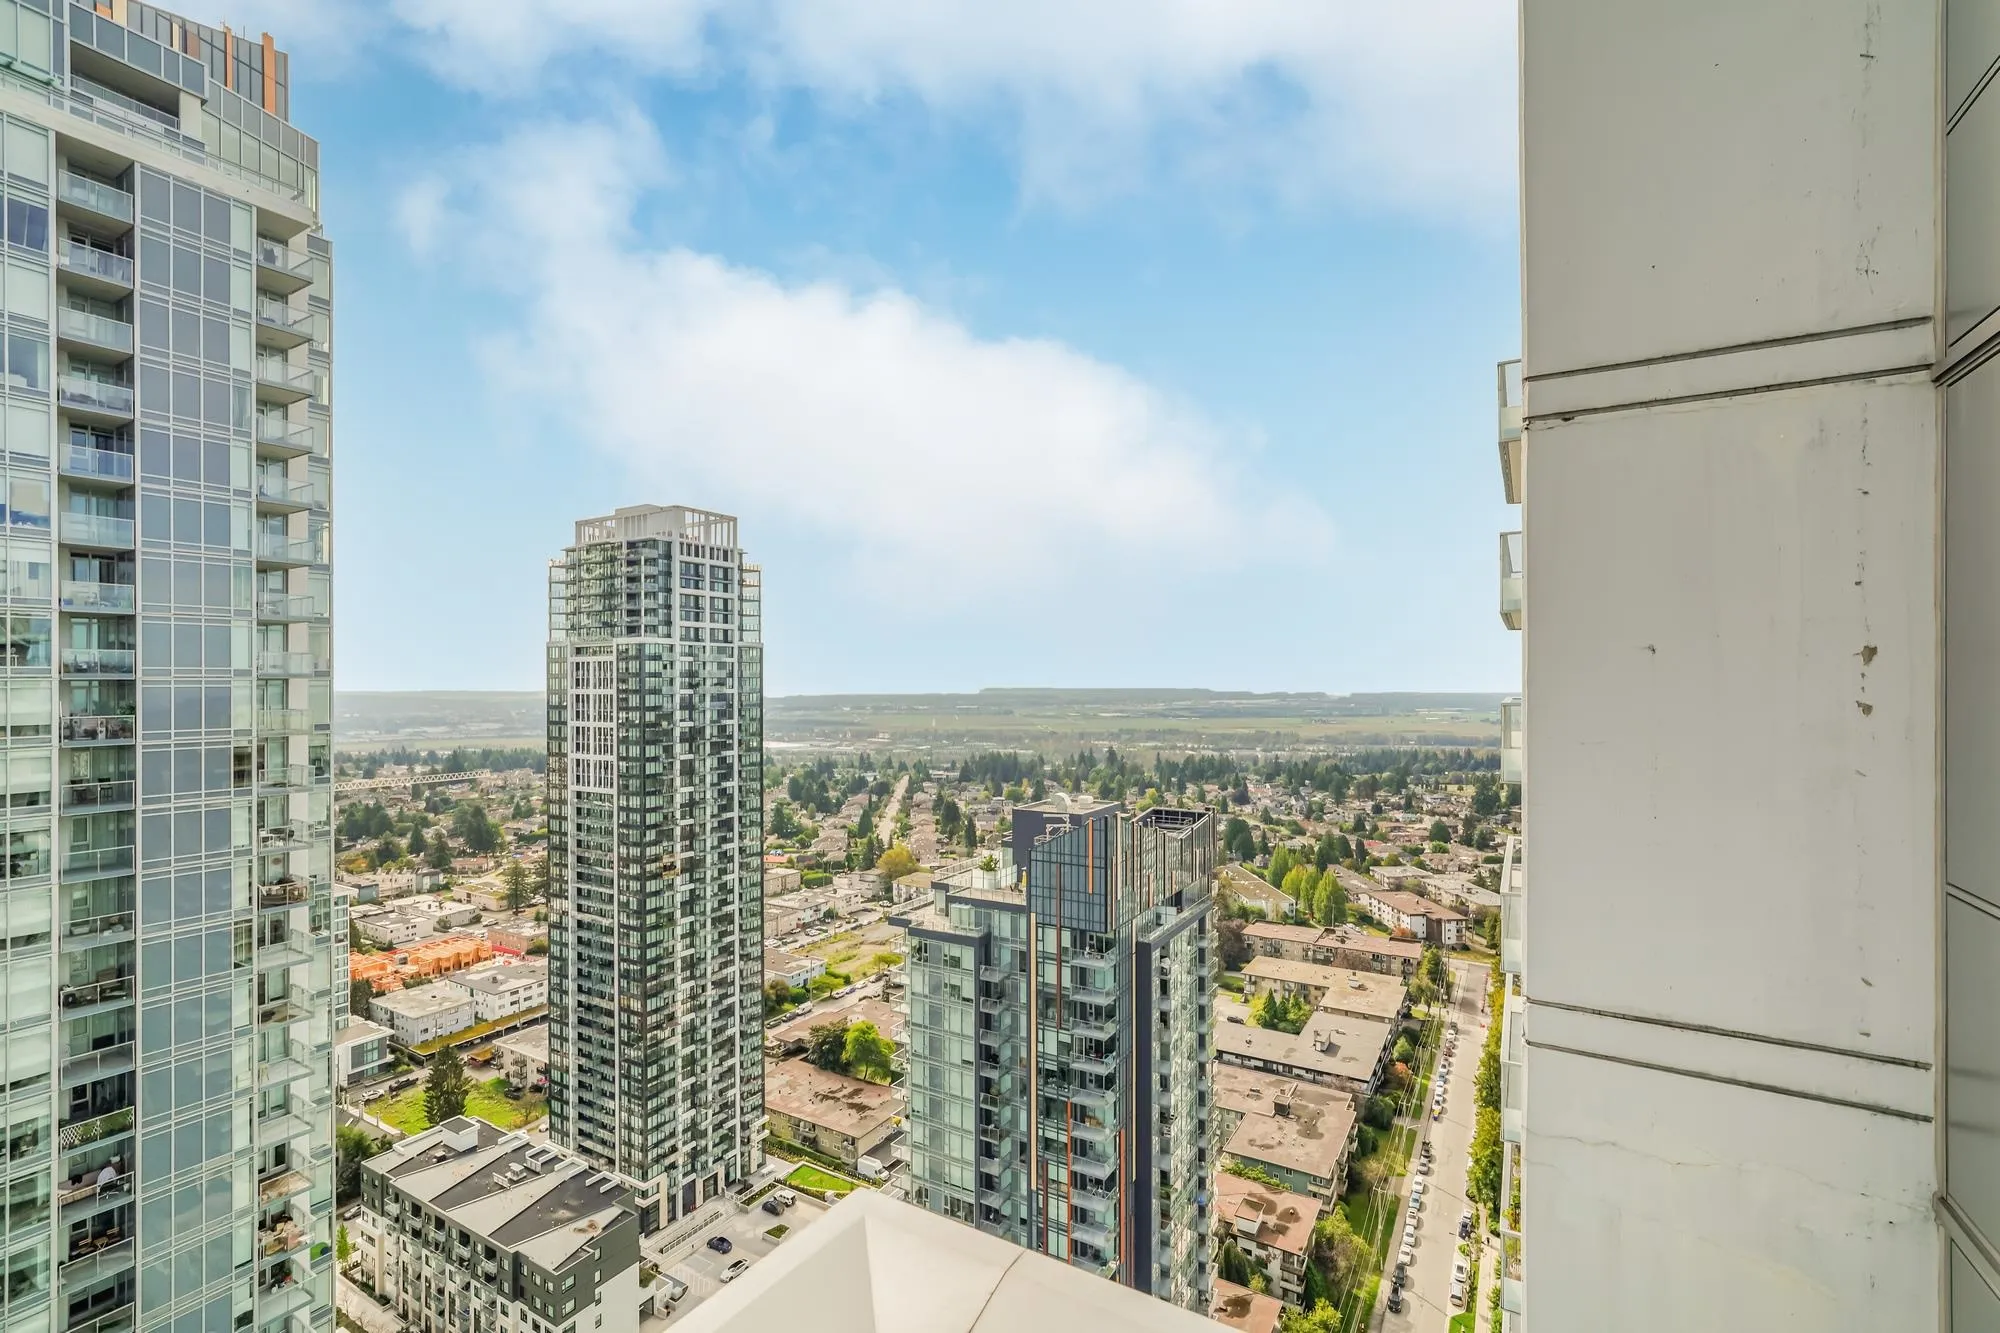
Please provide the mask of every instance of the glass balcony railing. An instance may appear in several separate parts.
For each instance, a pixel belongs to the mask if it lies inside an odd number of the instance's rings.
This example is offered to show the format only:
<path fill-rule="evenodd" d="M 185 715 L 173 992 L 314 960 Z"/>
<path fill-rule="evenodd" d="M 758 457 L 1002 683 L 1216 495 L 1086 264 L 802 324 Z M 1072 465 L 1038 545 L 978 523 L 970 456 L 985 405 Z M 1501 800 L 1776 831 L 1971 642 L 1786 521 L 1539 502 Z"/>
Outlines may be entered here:
<path fill-rule="evenodd" d="M 310 713 L 301 709 L 260 709 L 257 715 L 257 729 L 261 734 L 303 734 L 311 729 Z"/>
<path fill-rule="evenodd" d="M 114 186 L 62 170 L 58 175 L 57 200 L 97 213 L 101 216 L 128 223 L 134 218 L 134 202 L 131 194 Z"/>
<path fill-rule="evenodd" d="M 109 415 L 129 417 L 133 414 L 134 394 L 129 385 L 73 374 L 58 376 L 57 385 L 58 402 L 64 407 Z"/>
<path fill-rule="evenodd" d="M 1523 460 L 1524 388 L 1522 362 L 1519 358 L 1498 363 L 1497 370 L 1499 448 L 1503 472 L 1503 486 L 1507 504 L 1521 504 L 1524 493 Z"/>
<path fill-rule="evenodd" d="M 259 443 L 274 449 L 289 451 L 295 453 L 312 452 L 312 437 L 309 427 L 302 425 L 294 425 L 283 418 L 271 417 L 259 417 L 257 424 L 257 438 Z"/>
<path fill-rule="evenodd" d="M 268 298 L 260 298 L 257 303 L 256 314 L 258 324 L 262 327 L 295 336 L 302 342 L 308 337 L 305 312 L 292 310 L 286 302 Z"/>
<path fill-rule="evenodd" d="M 84 342 L 96 347 L 127 353 L 133 351 L 133 327 L 130 323 L 93 312 L 69 307 L 61 307 L 57 313 L 57 330 L 61 337 Z"/>
<path fill-rule="evenodd" d="M 102 978 L 90 982 L 59 987 L 60 1006 L 64 1011 L 130 1000 L 134 991 L 134 979 L 128 970 L 124 975 Z"/>
<path fill-rule="evenodd" d="M 310 367 L 293 365 L 278 357 L 259 357 L 256 363 L 256 377 L 259 384 L 308 397 L 314 390 L 317 375 Z"/>
<path fill-rule="evenodd" d="M 62 649 L 61 661 L 63 673 L 70 675 L 131 675 L 135 672 L 136 658 L 135 650 L 106 648 L 66 648 Z"/>
<path fill-rule="evenodd" d="M 70 241 L 64 243 L 59 249 L 59 267 L 66 272 L 128 287 L 133 285 L 133 264 L 131 259 L 107 250 Z"/>
<path fill-rule="evenodd" d="M 134 803 L 135 783 L 129 780 L 70 783 L 62 788 L 62 806 L 65 811 L 87 811 L 95 809 L 127 807 Z"/>
<path fill-rule="evenodd" d="M 73 848 L 66 852 L 62 860 L 64 875 L 79 876 L 109 873 L 130 873 L 134 865 L 134 847 L 130 845 L 96 848 Z"/>
<path fill-rule="evenodd" d="M 1500 533 L 1500 616 L 1505 627 L 1512 630 L 1522 629 L 1524 606 L 1524 560 L 1523 533 L 1518 531 Z"/>
<path fill-rule="evenodd" d="M 1501 707 L 1501 776 L 1504 781 L 1517 784 L 1524 782 L 1524 758 L 1525 704 L 1520 697 L 1503 700 Z"/>
<path fill-rule="evenodd" d="M 63 937 L 66 944 L 80 944 L 93 947 L 96 943 L 112 942 L 133 932 L 135 924 L 135 915 L 130 911 L 108 913 L 72 919 L 65 923 Z"/>
<path fill-rule="evenodd" d="M 1520 838 L 1511 835 L 1507 842 L 1498 883 L 1501 902 L 1500 964 L 1503 972 L 1517 976 L 1524 972 L 1525 906 L 1525 870 L 1521 855 Z"/>
<path fill-rule="evenodd" d="M 256 241 L 256 262 L 259 267 L 279 276 L 296 281 L 303 285 L 311 279 L 311 263 L 309 254 L 293 250 L 282 242 L 260 237 Z"/>
<path fill-rule="evenodd" d="M 257 599 L 257 614 L 260 619 L 273 620 L 305 620 L 326 618 L 329 613 L 320 598 L 307 594 L 263 594 Z"/>
<path fill-rule="evenodd" d="M 65 581 L 61 586 L 61 605 L 64 610 L 86 612 L 131 613 L 135 608 L 135 585 L 76 581 Z"/>
<path fill-rule="evenodd" d="M 83 511 L 66 510 L 61 513 L 60 534 L 64 542 L 84 545 L 129 548 L 134 544 L 134 521 L 130 518 Z"/>
<path fill-rule="evenodd" d="M 129 483 L 134 479 L 134 459 L 132 454 L 72 443 L 61 446 L 59 464 L 63 474 Z"/>
<path fill-rule="evenodd" d="M 306 765 L 270 765 L 260 770 L 257 779 L 257 786 L 273 789 L 301 789 L 311 786 L 318 776 L 313 769 Z"/>
<path fill-rule="evenodd" d="M 266 650 L 258 653 L 257 666 L 258 674 L 269 676 L 301 676 L 323 674 L 330 670 L 330 663 L 327 658 L 308 652 Z"/>
<path fill-rule="evenodd" d="M 320 563 L 320 541 L 313 537 L 295 538 L 270 534 L 259 534 L 256 545 L 256 556 L 259 562 L 300 565 Z"/>
<path fill-rule="evenodd" d="M 324 509 L 326 505 L 324 486 L 317 479 L 294 480 L 279 474 L 263 474 L 258 477 L 256 493 L 258 500 L 275 505 L 299 508 Z"/>
<path fill-rule="evenodd" d="M 108 743 L 131 742 L 136 738 L 136 718 L 131 715 L 69 715 L 62 720 L 61 736 L 65 743 Z"/>

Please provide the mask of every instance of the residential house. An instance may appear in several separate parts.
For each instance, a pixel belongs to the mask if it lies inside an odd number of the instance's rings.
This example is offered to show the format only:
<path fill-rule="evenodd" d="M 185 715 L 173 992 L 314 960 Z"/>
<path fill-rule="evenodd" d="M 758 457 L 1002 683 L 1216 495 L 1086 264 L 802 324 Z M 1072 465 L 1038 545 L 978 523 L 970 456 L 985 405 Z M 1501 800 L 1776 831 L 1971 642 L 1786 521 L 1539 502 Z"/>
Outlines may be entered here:
<path fill-rule="evenodd" d="M 334 1041 L 335 1075 L 338 1085 L 344 1087 L 386 1072 L 393 1066 L 395 1057 L 389 1046 L 389 1039 L 394 1035 L 391 1029 L 370 1021 L 364 1017 L 358 1017 L 337 1032 Z"/>
<path fill-rule="evenodd" d="M 802 990 L 826 972 L 826 965 L 823 960 L 807 955 L 795 954 L 780 950 L 765 949 L 763 953 L 763 969 L 765 981 L 781 981 L 794 990 Z"/>

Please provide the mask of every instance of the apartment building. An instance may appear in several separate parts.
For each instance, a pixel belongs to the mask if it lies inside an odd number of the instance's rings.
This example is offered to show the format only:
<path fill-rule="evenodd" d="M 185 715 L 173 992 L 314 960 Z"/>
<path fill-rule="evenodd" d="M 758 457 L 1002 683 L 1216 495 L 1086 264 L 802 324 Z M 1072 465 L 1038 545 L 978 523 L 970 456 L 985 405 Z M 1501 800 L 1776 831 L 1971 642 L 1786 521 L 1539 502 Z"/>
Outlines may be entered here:
<path fill-rule="evenodd" d="M 640 1225 L 630 1190 L 620 1181 L 558 1148 L 462 1115 L 409 1138 L 361 1164 L 362 1221 L 350 1229 L 360 1265 L 375 1290 L 409 1327 L 423 1333 L 600 1333 L 635 1333 L 639 1326 Z"/>
<path fill-rule="evenodd" d="M 577 523 L 574 544 L 550 565 L 548 672 L 550 1131 L 552 1138 L 631 1183 L 646 1228 L 685 1216 L 755 1170 L 762 1154 L 762 666 L 759 570 L 745 561 L 732 517 L 683 507 L 639 506 Z"/>
<path fill-rule="evenodd" d="M 1502 474 L 1522 535 L 1502 537 L 1502 615 L 1523 628 L 1523 698 L 1505 713 L 1505 765 L 1525 782 L 1523 838 L 1503 878 L 1505 1096 L 1503 1118 L 1518 1148 L 1524 1269 L 1505 1293 L 1510 1331 L 1791 1327 L 1843 1330 L 2000 1328 L 2000 871 L 2000 732 L 1993 428 L 2000 411 L 2000 235 L 1994 228 L 2000 27 L 1991 5 L 1817 0 L 1650 5 L 1631 0 L 1525 0 L 1522 17 L 1523 360 L 1502 377 Z"/>
<path fill-rule="evenodd" d="M 374 997 L 370 1004 L 371 1016 L 376 1022 L 390 1027 L 398 1044 L 412 1047 L 466 1030 L 476 1023 L 474 1002 L 468 993 L 448 983 L 441 982 L 419 988 L 399 990 Z"/>
<path fill-rule="evenodd" d="M 1322 1200 L 1281 1189 L 1273 1189 L 1224 1170 L 1216 1175 L 1214 1210 L 1218 1243 L 1232 1243 L 1253 1265 L 1264 1271 L 1271 1293 L 1290 1306 L 1302 1307 L 1313 1229 L 1321 1214 Z"/>
<path fill-rule="evenodd" d="M 908 931 L 910 1189 L 912 1202 L 1192 1310 L 1208 1310 L 1212 1275 L 1208 1195 L 1198 1186 L 1214 1169 L 1209 1083 L 1213 1037 L 1211 890 L 1217 839 L 1210 812 L 1162 807 L 1130 815 L 1113 803 L 1057 799 L 1015 807 L 1008 848 L 937 875 L 929 904 L 891 919 Z"/>
<path fill-rule="evenodd" d="M 0 1228 L 0 1328 L 107 1332 L 187 1326 L 297 1332 L 331 1323 L 332 962 L 330 724 L 331 252 L 318 226 L 318 146 L 289 123 L 289 56 L 273 44 L 132 1 L 90 7 L 8 0 L 0 4 L 0 149 L 5 247 L 0 417 L 7 635 L 0 670 L 6 701 L 2 974 L 8 1001 Z"/>
<path fill-rule="evenodd" d="M 454 974 L 438 983 L 439 989 L 456 989 L 472 1002 L 475 1022 L 494 1022 L 546 1005 L 548 993 L 548 970 L 544 961 L 528 960 L 479 968 Z"/>

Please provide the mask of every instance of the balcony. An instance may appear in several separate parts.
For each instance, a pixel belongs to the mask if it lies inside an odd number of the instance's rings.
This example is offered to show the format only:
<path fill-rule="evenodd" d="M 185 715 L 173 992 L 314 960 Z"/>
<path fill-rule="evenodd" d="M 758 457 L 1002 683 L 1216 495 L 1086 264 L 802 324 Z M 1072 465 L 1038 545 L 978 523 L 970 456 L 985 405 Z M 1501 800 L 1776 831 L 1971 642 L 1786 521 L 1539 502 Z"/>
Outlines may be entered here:
<path fill-rule="evenodd" d="M 63 877 L 70 880 L 132 874 L 135 862 L 133 845 L 97 848 L 72 848 L 62 857 Z"/>
<path fill-rule="evenodd" d="M 135 673 L 136 657 L 134 650 L 106 648 L 65 648 L 61 652 L 61 670 L 67 676 L 128 677 Z"/>
<path fill-rule="evenodd" d="M 1520 530 L 1500 533 L 1500 617 L 1504 626 L 1511 630 L 1522 630 L 1525 588 L 1524 583 L 1523 534 Z"/>
<path fill-rule="evenodd" d="M 58 250 L 58 269 L 79 287 L 106 295 L 118 295 L 130 291 L 135 279 L 132 259 L 111 251 L 71 240 L 61 244 Z"/>
<path fill-rule="evenodd" d="M 258 236 L 255 247 L 257 271 L 256 278 L 259 288 L 289 296 L 309 286 L 312 281 L 312 264 L 309 254 L 293 250 L 282 242 Z"/>
<path fill-rule="evenodd" d="M 64 1017 L 81 1017 L 91 1012 L 100 1012 L 132 1000 L 134 988 L 132 975 L 128 973 L 87 983 L 61 987 L 59 991 L 60 1006 Z"/>
<path fill-rule="evenodd" d="M 258 905 L 260 910 L 283 910 L 307 903 L 310 891 L 309 884 L 303 880 L 291 879 L 261 886 L 258 891 Z"/>
<path fill-rule="evenodd" d="M 305 734 L 313 729 L 309 712 L 302 709 L 260 709 L 257 715 L 257 731 L 267 735 L 294 735 Z M 272 672 L 267 674 L 284 674 L 281 672 Z"/>
<path fill-rule="evenodd" d="M 259 298 L 256 305 L 256 340 L 259 345 L 286 350 L 302 345 L 311 339 L 305 312 L 293 311 L 284 301 L 268 298 Z"/>
<path fill-rule="evenodd" d="M 65 1151 L 71 1151 L 130 1132 L 135 1124 L 135 1110 L 127 1106 L 97 1116 L 65 1124 L 58 1130 L 58 1144 Z"/>
<path fill-rule="evenodd" d="M 1523 1141 L 1525 1104 L 1524 1068 L 1522 1060 L 1525 1045 L 1524 1028 L 1525 998 L 1510 992 L 1506 995 L 1503 1007 L 1500 1052 L 1500 1101 L 1502 1138 L 1505 1143 L 1519 1144 Z"/>
<path fill-rule="evenodd" d="M 57 377 L 57 400 L 74 418 L 119 424 L 130 422 L 134 409 L 134 395 L 131 385 L 77 374 L 64 374 Z"/>
<path fill-rule="evenodd" d="M 307 1010 L 290 996 L 259 1006 L 256 1021 L 261 1028 L 285 1028 L 309 1017 Z"/>
<path fill-rule="evenodd" d="M 1524 391 L 1521 359 L 1499 362 L 1497 369 L 1499 447 L 1505 497 L 1507 504 L 1521 504 L 1524 496 L 1524 459 L 1523 426 Z"/>
<path fill-rule="evenodd" d="M 130 1039 L 96 1049 L 88 1050 L 64 1058 L 61 1068 L 61 1082 L 66 1087 L 73 1087 L 117 1074 L 126 1073 L 134 1068 L 135 1045 Z"/>
<path fill-rule="evenodd" d="M 324 675 L 331 671 L 330 660 L 326 657 L 308 652 L 267 650 L 259 652 L 257 659 L 257 674 L 269 677 L 292 677 Z"/>
<path fill-rule="evenodd" d="M 115 1300 L 100 1313 L 79 1320 L 74 1313 L 63 1327 L 63 1333 L 130 1333 L 135 1326 L 136 1303 L 128 1296 Z"/>
<path fill-rule="evenodd" d="M 63 445 L 58 452 L 58 470 L 66 477 L 128 485 L 134 480 L 134 459 L 130 453 L 71 443 Z"/>
<path fill-rule="evenodd" d="M 110 550 L 131 550 L 134 545 L 135 524 L 131 518 L 74 510 L 63 510 L 60 515 L 60 540 L 67 545 Z"/>
<path fill-rule="evenodd" d="M 314 1131 L 314 1126 L 307 1118 L 289 1109 L 267 1113 L 258 1119 L 257 1126 L 260 1144 L 270 1148 L 310 1134 Z"/>
<path fill-rule="evenodd" d="M 316 389 L 318 376 L 310 367 L 293 365 L 279 357 L 258 357 L 256 363 L 255 375 L 257 394 L 260 401 L 278 404 L 288 404 L 302 401 L 312 396 Z"/>
<path fill-rule="evenodd" d="M 1525 781 L 1524 733 L 1525 729 L 1525 703 L 1520 697 L 1504 699 L 1501 706 L 1501 778 L 1508 783 L 1519 784 Z"/>
<path fill-rule="evenodd" d="M 135 585 L 126 584 L 72 581 L 65 580 L 61 586 L 61 606 L 64 611 L 99 614 L 132 614 L 136 608 Z"/>
<path fill-rule="evenodd" d="M 59 1273 L 63 1288 L 73 1291 L 132 1267 L 134 1260 L 134 1244 L 130 1238 L 119 1236 L 117 1227 L 103 1234 L 73 1244 L 69 1259 L 60 1266 Z"/>
<path fill-rule="evenodd" d="M 280 474 L 259 474 L 255 496 L 257 507 L 267 512 L 296 512 L 306 510 L 323 510 L 327 508 L 326 488 L 322 480 L 316 479 L 295 480 Z"/>
<path fill-rule="evenodd" d="M 330 613 L 322 600 L 309 594 L 263 594 L 258 597 L 256 606 L 258 619 L 263 621 L 302 622 L 328 619 Z"/>
<path fill-rule="evenodd" d="M 259 769 L 257 776 L 257 787 L 274 793 L 306 790 L 322 779 L 308 765 L 270 765 Z"/>
<path fill-rule="evenodd" d="M 136 718 L 131 715 L 69 715 L 62 720 L 61 737 L 64 744 L 89 745 L 130 743 L 136 739 Z"/>
<path fill-rule="evenodd" d="M 135 783 L 131 780 L 111 780 L 91 782 L 71 782 L 63 785 L 61 803 L 64 811 L 77 813 L 130 808 L 135 802 Z"/>
<path fill-rule="evenodd" d="M 310 426 L 295 425 L 281 415 L 259 415 L 256 427 L 256 438 L 259 456 L 267 458 L 289 459 L 316 452 Z"/>
<path fill-rule="evenodd" d="M 1501 902 L 1500 964 L 1503 972 L 1518 977 L 1523 974 L 1526 907 L 1524 894 L 1525 874 L 1519 837 L 1509 836 L 1498 883 Z"/>
<path fill-rule="evenodd" d="M 301 1056 L 299 1047 L 292 1045 L 286 1054 L 260 1060 L 258 1067 L 258 1083 L 261 1088 L 272 1088 L 309 1075 L 311 1071 Z M 260 1185 L 260 1203 L 267 1204 L 285 1196 L 283 1191 L 266 1195 Z M 300 1188 L 310 1184 L 307 1180 Z"/>
<path fill-rule="evenodd" d="M 58 343 L 80 344 L 88 348 L 130 356 L 133 350 L 133 327 L 130 323 L 86 310 L 66 306 L 58 309 L 56 324 Z"/>
<path fill-rule="evenodd" d="M 126 190 L 64 170 L 58 173 L 56 200 L 59 206 L 74 209 L 102 221 L 129 226 L 134 218 L 134 197 Z"/>
<path fill-rule="evenodd" d="M 255 559 L 261 567 L 297 567 L 321 563 L 323 559 L 321 552 L 322 542 L 313 536 L 296 538 L 261 532 L 256 539 Z"/>
<path fill-rule="evenodd" d="M 107 913 L 71 919 L 63 927 L 62 944 L 64 949 L 89 948 L 129 941 L 134 938 L 135 918 L 133 913 L 128 911 Z"/>
<path fill-rule="evenodd" d="M 306 950 L 304 937 L 287 937 L 257 946 L 254 964 L 256 971 L 261 972 L 289 969 L 311 963 L 311 956 Z"/>

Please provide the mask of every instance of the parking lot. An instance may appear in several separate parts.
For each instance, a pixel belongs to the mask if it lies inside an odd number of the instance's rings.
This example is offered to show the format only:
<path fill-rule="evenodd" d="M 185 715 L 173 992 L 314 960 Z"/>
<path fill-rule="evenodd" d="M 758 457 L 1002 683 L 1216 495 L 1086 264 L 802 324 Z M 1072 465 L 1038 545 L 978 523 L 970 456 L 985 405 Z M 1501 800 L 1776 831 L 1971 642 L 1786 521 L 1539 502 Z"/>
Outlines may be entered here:
<path fill-rule="evenodd" d="M 745 1211 L 734 1206 L 722 1219 L 669 1254 L 647 1253 L 647 1258 L 659 1264 L 661 1270 L 687 1285 L 687 1294 L 674 1304 L 671 1318 L 648 1320 L 645 1328 L 662 1328 L 719 1291 L 723 1273 L 733 1261 L 746 1258 L 753 1264 L 784 1242 L 766 1237 L 765 1231 L 782 1223 L 792 1232 L 820 1218 L 829 1205 L 801 1195 L 798 1203 L 774 1217 L 757 1205 Z M 727 1236 L 733 1246 L 728 1254 L 719 1254 L 706 1247 L 707 1238 L 717 1235 Z"/>

